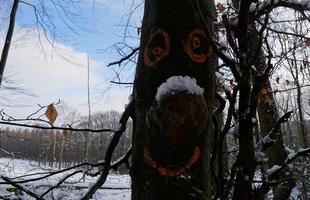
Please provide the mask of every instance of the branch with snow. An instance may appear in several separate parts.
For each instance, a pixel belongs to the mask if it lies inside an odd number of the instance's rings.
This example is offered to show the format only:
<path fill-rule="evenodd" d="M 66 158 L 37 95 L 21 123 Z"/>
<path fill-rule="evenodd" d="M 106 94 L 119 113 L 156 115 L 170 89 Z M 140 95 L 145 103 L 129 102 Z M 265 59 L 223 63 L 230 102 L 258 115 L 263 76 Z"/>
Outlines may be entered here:
<path fill-rule="evenodd" d="M 305 156 L 309 156 L 310 154 L 310 148 L 305 148 L 307 149 L 300 149 L 298 152 L 289 154 L 286 160 L 283 165 L 280 166 L 276 165 L 271 168 L 272 169 L 267 170 L 267 175 L 269 179 L 271 179 L 278 173 L 285 168 L 296 159 L 299 157 Z"/>
<path fill-rule="evenodd" d="M 290 111 L 288 112 L 278 119 L 274 126 L 265 137 L 264 137 L 258 142 L 257 146 L 261 146 L 261 149 L 264 150 L 268 149 L 271 145 L 275 143 L 274 139 L 277 133 L 280 128 L 281 124 L 287 122 L 291 117 L 293 113 L 293 111 Z"/>
<path fill-rule="evenodd" d="M 275 165 L 269 169 L 267 171 L 267 180 L 264 180 L 259 188 L 255 190 L 254 195 L 255 198 L 258 199 L 266 194 L 270 190 L 272 186 L 282 183 L 282 182 L 291 180 L 292 179 L 288 178 L 282 180 L 274 181 L 275 177 L 283 170 L 288 167 L 288 165 L 298 158 L 298 157 L 305 156 L 309 156 L 310 154 L 310 148 L 306 148 L 308 149 L 300 149 L 298 152 L 294 153 L 290 153 L 287 158 L 283 165 L 279 166 L 280 165 Z"/>
<path fill-rule="evenodd" d="M 258 17 L 264 15 L 264 14 L 268 14 L 274 9 L 280 7 L 290 8 L 299 11 L 310 11 L 310 2 L 307 0 L 267 0 L 265 1 L 259 5 L 256 5 L 252 4 L 251 8 L 251 14 Z"/>
<path fill-rule="evenodd" d="M 130 165 L 129 164 L 129 159 L 132 153 L 132 148 L 130 148 L 125 155 L 116 160 L 117 161 L 112 162 L 110 168 L 116 170 L 117 170 L 120 165 L 124 163 L 125 163 L 127 168 L 129 169 Z"/>

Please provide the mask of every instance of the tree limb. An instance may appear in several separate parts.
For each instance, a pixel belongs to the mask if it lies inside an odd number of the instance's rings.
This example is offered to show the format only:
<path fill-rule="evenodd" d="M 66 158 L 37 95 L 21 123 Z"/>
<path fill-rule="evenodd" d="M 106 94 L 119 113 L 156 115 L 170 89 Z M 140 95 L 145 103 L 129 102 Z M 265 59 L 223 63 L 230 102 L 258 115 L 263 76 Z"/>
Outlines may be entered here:
<path fill-rule="evenodd" d="M 105 157 L 105 162 L 103 166 L 102 172 L 98 180 L 97 181 L 87 192 L 81 199 L 82 200 L 86 200 L 90 199 L 95 192 L 104 184 L 109 173 L 111 162 L 112 156 L 115 149 L 123 132 L 126 130 L 126 124 L 129 118 L 133 113 L 134 103 L 134 101 L 131 101 L 129 105 L 126 108 L 119 122 L 121 125 L 120 129 L 116 131 L 108 147 Z"/>

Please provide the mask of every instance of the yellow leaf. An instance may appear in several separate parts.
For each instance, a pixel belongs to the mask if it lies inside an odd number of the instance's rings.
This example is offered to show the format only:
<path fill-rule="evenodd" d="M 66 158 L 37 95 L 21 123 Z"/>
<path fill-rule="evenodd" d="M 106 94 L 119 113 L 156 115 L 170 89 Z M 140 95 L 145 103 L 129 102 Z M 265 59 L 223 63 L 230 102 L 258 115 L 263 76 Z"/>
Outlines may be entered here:
<path fill-rule="evenodd" d="M 56 121 L 58 114 L 58 113 L 53 104 L 50 104 L 47 108 L 46 113 L 45 111 L 45 115 L 48 119 L 50 121 L 48 122 L 52 124 Z"/>

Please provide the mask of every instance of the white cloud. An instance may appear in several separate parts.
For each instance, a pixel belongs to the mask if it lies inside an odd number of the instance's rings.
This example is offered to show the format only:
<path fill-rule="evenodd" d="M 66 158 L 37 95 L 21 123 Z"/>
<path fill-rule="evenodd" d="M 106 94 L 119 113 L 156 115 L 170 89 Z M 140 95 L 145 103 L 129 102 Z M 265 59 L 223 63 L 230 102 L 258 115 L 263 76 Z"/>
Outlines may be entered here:
<path fill-rule="evenodd" d="M 55 42 L 53 47 L 41 34 L 41 40 L 38 39 L 37 31 L 31 29 L 20 29 L 14 36 L 14 41 L 12 44 L 5 71 L 5 76 L 14 73 L 13 77 L 15 81 L 19 82 L 21 87 L 32 91 L 36 98 L 27 98 L 19 95 L 9 97 L 14 101 L 19 101 L 20 103 L 30 105 L 29 107 L 16 108 L 6 108 L 13 114 L 17 116 L 24 116 L 30 113 L 36 109 L 34 106 L 38 103 L 42 105 L 46 105 L 52 102 L 58 101 L 60 99 L 78 110 L 82 115 L 87 113 L 87 53 L 83 52 L 79 52 L 63 44 Z M 101 62 L 90 60 L 90 85 L 93 95 L 98 96 L 104 89 L 109 81 L 103 76 L 106 72 L 105 64 Z M 127 100 L 128 93 L 117 90 L 113 91 L 111 90 L 105 98 L 93 105 L 92 111 L 96 111 L 114 109 L 121 111 Z M 6 95 L 6 91 L 0 91 L 0 96 Z M 0 45 L 3 46 L 3 38 L 1 38 Z M 95 101 L 95 97 L 91 98 Z M 111 102 L 107 102 L 110 98 Z"/>

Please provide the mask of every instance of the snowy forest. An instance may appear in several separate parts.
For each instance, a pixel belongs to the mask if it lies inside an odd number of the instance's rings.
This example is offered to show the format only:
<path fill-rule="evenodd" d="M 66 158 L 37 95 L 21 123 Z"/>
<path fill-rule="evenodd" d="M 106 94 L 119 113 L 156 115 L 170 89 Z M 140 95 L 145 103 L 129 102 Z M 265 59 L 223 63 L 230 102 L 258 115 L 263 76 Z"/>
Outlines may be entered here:
<path fill-rule="evenodd" d="M 176 200 L 310 200 L 310 0 L 228 0 L 224 1 L 202 0 L 15 0 L 2 0 L 0 4 L 0 129 L 0 199 L 72 199 Z"/>

